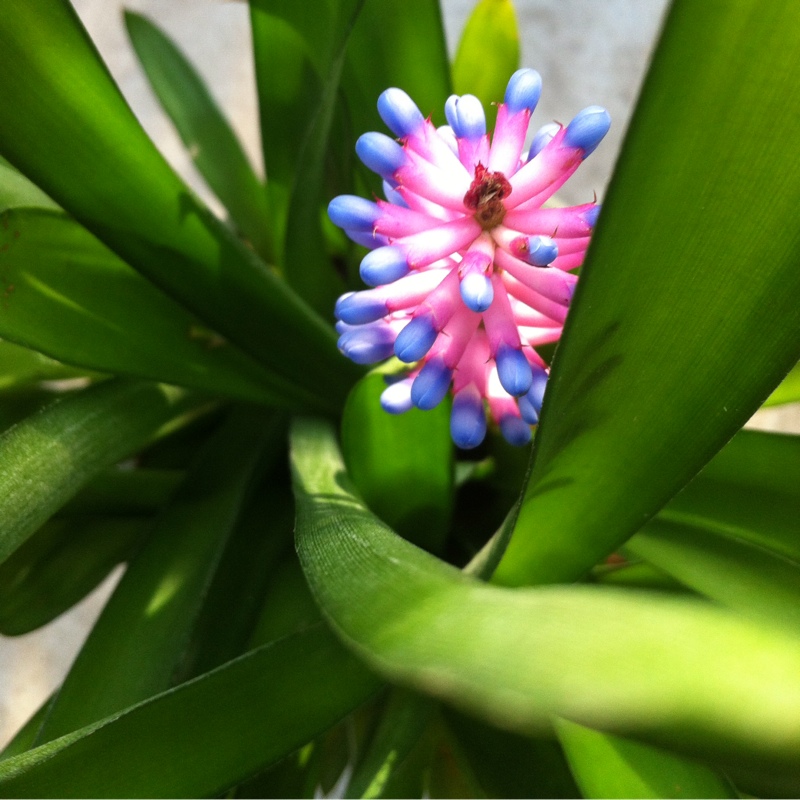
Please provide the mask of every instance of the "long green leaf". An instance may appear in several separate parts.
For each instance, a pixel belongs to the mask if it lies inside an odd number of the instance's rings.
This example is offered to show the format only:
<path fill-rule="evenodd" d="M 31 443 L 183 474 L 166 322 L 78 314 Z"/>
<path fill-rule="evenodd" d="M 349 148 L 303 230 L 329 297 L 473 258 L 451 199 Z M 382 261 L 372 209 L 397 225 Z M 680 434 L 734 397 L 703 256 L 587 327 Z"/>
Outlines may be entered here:
<path fill-rule="evenodd" d="M 532 475 L 514 536 L 495 576 L 499 582 L 516 585 L 575 579 L 617 547 L 673 496 L 747 420 L 800 356 L 800 232 L 795 221 L 800 199 L 800 161 L 786 158 L 786 145 L 800 139 L 800 96 L 790 66 L 800 47 L 800 4 L 787 0 L 764 5 L 760 0 L 735 0 L 721 5 L 678 0 L 672 6 L 614 175 L 555 361 L 535 446 Z"/>
<path fill-rule="evenodd" d="M 91 369 L 157 380 L 274 405 L 305 399 L 290 383 L 275 376 L 200 324 L 196 317 L 144 279 L 83 228 L 59 211 L 7 210 L 0 224 L 0 272 L 4 281 L 0 296 L 0 335 L 63 361 Z"/>
<path fill-rule="evenodd" d="M 699 763 L 692 762 L 639 743 L 597 732 L 571 722 L 559 720 L 556 729 L 584 798 L 737 798 L 737 794 L 729 782 Z"/>
<path fill-rule="evenodd" d="M 265 448 L 276 446 L 276 424 L 247 410 L 233 413 L 208 442 L 184 482 L 162 514 L 146 544 L 130 564 L 72 666 L 41 729 L 37 742 L 44 743 L 121 710 L 169 688 L 185 652 L 195 623 L 224 548 L 234 526 Z"/>
<path fill-rule="evenodd" d="M 164 161 L 130 111 L 66 0 L 8 0 L 0 17 L 0 104 L 15 111 L 0 129 L 0 151 L 20 170 L 127 262 L 178 300 L 220 334 L 242 348 L 313 401 L 335 408 L 339 405 L 358 370 L 342 362 L 332 330 L 215 217 L 195 199 Z"/>
<path fill-rule="evenodd" d="M 800 363 L 798 363 L 789 373 L 771 395 L 767 399 L 764 404 L 765 407 L 770 407 L 790 403 L 800 402 Z"/>
<path fill-rule="evenodd" d="M 87 371 L 64 365 L 47 357 L 40 353 L 7 341 L 0 341 L 0 391 L 19 388 L 42 381 L 61 380 L 84 376 Z"/>
<path fill-rule="evenodd" d="M 380 684 L 336 640 L 324 626 L 319 625 L 252 652 L 220 668 L 117 715 L 0 763 L 0 794 L 11 797 L 202 797 L 219 795 L 309 741 L 369 697 Z"/>
<path fill-rule="evenodd" d="M 159 428 L 178 414 L 183 393 L 170 387 L 116 380 L 103 383 L 66 397 L 20 423 L 0 436 L 0 521 L 0 562 L 4 560 L 85 484 L 104 469 L 140 448 Z"/>
<path fill-rule="evenodd" d="M 296 536 L 301 562 L 318 603 L 343 640 L 381 674 L 469 710 L 501 726 L 528 733 L 548 728 L 553 714 L 608 732 L 660 741 L 697 754 L 726 758 L 768 759 L 786 769 L 795 761 L 800 739 L 794 720 L 800 709 L 800 648 L 796 640 L 755 626 L 731 614 L 698 601 L 661 597 L 651 593 L 582 586 L 511 589 L 480 583 L 398 537 L 371 515 L 351 491 L 329 426 L 304 419 L 292 429 L 292 456 L 298 512 Z"/>
<path fill-rule="evenodd" d="M 236 136 L 194 68 L 171 40 L 147 18 L 131 11 L 125 11 L 125 22 L 128 34 L 156 95 L 175 126 L 201 174 L 225 207 L 237 227 L 263 257 L 272 259 L 271 230 L 264 187 L 254 172 Z"/>

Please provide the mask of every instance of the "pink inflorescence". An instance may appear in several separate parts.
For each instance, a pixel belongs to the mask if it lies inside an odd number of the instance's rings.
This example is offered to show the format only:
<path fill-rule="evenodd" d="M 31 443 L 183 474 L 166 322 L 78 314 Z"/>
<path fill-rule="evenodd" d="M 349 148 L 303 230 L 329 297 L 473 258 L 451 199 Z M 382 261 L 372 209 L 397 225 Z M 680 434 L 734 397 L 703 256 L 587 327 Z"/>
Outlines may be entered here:
<path fill-rule="evenodd" d="M 484 403 L 506 439 L 517 446 L 528 442 L 539 415 L 549 369 L 534 348 L 559 339 L 577 277 L 572 271 L 582 263 L 600 207 L 594 203 L 567 208 L 541 208 L 600 142 L 610 126 L 609 114 L 597 105 L 584 109 L 566 126 L 547 124 L 534 137 L 527 153 L 523 153 L 530 117 L 541 93 L 541 78 L 535 70 L 523 69 L 511 76 L 490 142 L 481 101 L 472 95 L 450 96 L 444 108 L 449 125 L 437 129 L 402 89 L 389 88 L 378 99 L 379 114 L 398 140 L 374 131 L 360 136 L 355 149 L 364 164 L 383 178 L 386 200 L 371 201 L 351 195 L 338 196 L 329 204 L 329 217 L 353 239 L 371 250 L 359 266 L 362 279 L 372 288 L 343 295 L 336 303 L 340 351 L 359 364 L 375 363 L 393 355 L 411 366 L 407 374 L 387 387 L 380 400 L 384 409 L 392 413 L 435 407 L 453 386 L 451 434 L 458 447 L 471 448 L 481 443 L 487 430 Z"/>

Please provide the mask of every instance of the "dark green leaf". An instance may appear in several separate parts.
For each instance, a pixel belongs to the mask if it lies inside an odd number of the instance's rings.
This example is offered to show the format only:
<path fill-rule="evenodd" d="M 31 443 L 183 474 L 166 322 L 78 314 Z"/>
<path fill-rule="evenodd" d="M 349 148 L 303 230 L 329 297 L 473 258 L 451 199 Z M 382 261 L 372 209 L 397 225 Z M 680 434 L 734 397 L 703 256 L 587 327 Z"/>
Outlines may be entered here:
<path fill-rule="evenodd" d="M 207 443 L 190 473 L 158 520 L 145 547 L 133 559 L 77 657 L 40 732 L 37 744 L 49 741 L 119 711 L 167 689 L 185 653 L 192 630 L 225 545 L 253 479 L 254 472 L 266 447 L 276 447 L 276 423 L 248 411 L 235 412 Z"/>
<path fill-rule="evenodd" d="M 0 390 L 14 389 L 43 381 L 48 381 L 68 379 L 85 375 L 86 371 L 64 365 L 47 357 L 40 353 L 7 341 L 0 341 Z"/>
<path fill-rule="evenodd" d="M 107 467 L 140 448 L 159 428 L 178 414 L 185 394 L 174 388 L 115 380 L 103 383 L 66 397 L 20 423 L 0 436 L 0 517 L 0 563 L 4 560 L 85 484 Z"/>
<path fill-rule="evenodd" d="M 320 625 L 254 651 L 218 669 L 119 714 L 0 763 L 0 794 L 16 797 L 180 797 L 217 796 L 312 739 L 366 699 L 379 684 L 338 642 L 325 626 Z"/>
<path fill-rule="evenodd" d="M 66 0 L 7 0 L 0 18 L 0 104 L 14 111 L 0 129 L 0 150 L 15 166 L 127 262 L 183 304 L 217 332 L 252 355 L 309 403 L 338 408 L 358 370 L 341 360 L 333 331 L 189 192 L 164 161 L 127 106 Z"/>
<path fill-rule="evenodd" d="M 800 99 L 790 65 L 800 48 L 800 4 L 786 0 L 765 5 L 759 0 L 714 4 L 674 1 L 623 148 L 558 350 L 535 444 L 532 475 L 514 536 L 495 576 L 500 583 L 517 584 L 574 580 L 615 549 L 686 484 L 756 410 L 800 356 L 800 229 L 795 223 L 800 197 L 800 161 L 786 158 L 786 145 L 800 139 Z"/>
<path fill-rule="evenodd" d="M 453 448 L 449 431 L 450 405 L 444 402 L 431 411 L 412 410 L 402 415 L 389 415 L 380 407 L 379 396 L 386 385 L 381 374 L 371 374 L 363 379 L 353 388 L 346 404 L 342 422 L 342 445 L 348 471 L 368 506 L 391 527 L 415 543 L 434 552 L 440 551 L 447 533 L 453 498 Z"/>
<path fill-rule="evenodd" d="M 273 258 L 271 242 L 271 223 L 268 216 L 265 189 L 255 174 L 235 135 L 194 68 L 170 39 L 144 16 L 126 10 L 125 21 L 128 34 L 156 95 L 172 121 L 200 172 L 227 210 L 238 229 L 260 254 L 267 259 Z"/>
<path fill-rule="evenodd" d="M 0 565 L 0 634 L 19 635 L 41 627 L 76 604 L 101 582 L 116 565 L 128 559 L 140 544 L 150 527 L 150 520 L 141 518 L 107 517 L 68 517 L 51 519 Z"/>

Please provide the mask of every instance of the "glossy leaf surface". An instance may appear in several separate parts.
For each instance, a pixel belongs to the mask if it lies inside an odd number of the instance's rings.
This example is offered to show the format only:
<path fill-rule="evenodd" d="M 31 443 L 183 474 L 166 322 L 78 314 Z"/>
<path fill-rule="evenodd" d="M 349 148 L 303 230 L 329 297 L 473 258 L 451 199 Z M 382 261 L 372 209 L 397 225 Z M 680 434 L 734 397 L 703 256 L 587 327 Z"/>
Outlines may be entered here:
<path fill-rule="evenodd" d="M 555 362 L 535 444 L 533 469 L 517 528 L 495 579 L 511 585 L 573 580 L 611 552 L 672 497 L 747 420 L 800 357 L 800 228 L 785 221 L 794 218 L 800 201 L 800 162 L 786 159 L 785 144 L 800 138 L 800 96 L 788 65 L 800 46 L 800 6 L 788 0 L 765 6 L 757 0 L 710 5 L 679 0 L 672 5 L 603 208 Z M 764 134 L 763 120 L 769 120 L 770 136 Z"/>
<path fill-rule="evenodd" d="M 346 389 L 358 371 L 340 360 L 332 330 L 190 193 L 165 162 L 134 117 L 107 72 L 71 7 L 64 0 L 8 1 L 0 18 L 0 102 L 16 111 L 0 131 L 0 153 L 127 262 L 182 303 L 216 331 L 254 356 L 310 403 L 320 402 L 334 409 L 343 401 Z M 316 389 L 321 381 L 327 389 L 324 399 L 318 399 Z"/>
<path fill-rule="evenodd" d="M 0 562 L 6 558 L 51 515 L 100 471 L 142 447 L 155 432 L 177 414 L 183 393 L 168 387 L 116 380 L 103 383 L 66 397 L 0 435 L 0 483 L 5 489 L 0 495 Z"/>
<path fill-rule="evenodd" d="M 111 796 L 142 797 L 194 797 L 219 795 L 309 741 L 369 697 L 380 684 L 337 641 L 325 627 L 320 625 L 260 648 L 208 674 L 117 715 L 0 763 L 0 793 L 17 797 L 88 797 Z"/>
<path fill-rule="evenodd" d="M 768 758 L 787 765 L 800 745 L 789 704 L 800 702 L 800 650 L 795 639 L 757 628 L 735 616 L 697 601 L 585 585 L 514 590 L 483 584 L 403 541 L 377 520 L 352 493 L 329 426 L 305 419 L 293 426 L 292 456 L 298 511 L 296 538 L 301 561 L 315 597 L 341 637 L 381 674 L 447 700 L 504 727 L 527 733 L 548 728 L 553 714 L 614 733 L 652 739 L 731 759 L 748 746 L 752 758 Z"/>

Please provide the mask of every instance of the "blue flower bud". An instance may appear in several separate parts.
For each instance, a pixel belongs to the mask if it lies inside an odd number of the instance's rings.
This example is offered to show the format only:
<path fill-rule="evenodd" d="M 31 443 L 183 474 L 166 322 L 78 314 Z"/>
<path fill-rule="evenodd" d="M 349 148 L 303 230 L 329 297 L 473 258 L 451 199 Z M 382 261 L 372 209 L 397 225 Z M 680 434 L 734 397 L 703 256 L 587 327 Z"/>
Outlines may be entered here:
<path fill-rule="evenodd" d="M 394 347 L 394 352 L 398 359 L 406 363 L 412 363 L 423 358 L 433 345 L 438 334 L 430 314 L 422 314 L 409 321 L 398 335 Z"/>
<path fill-rule="evenodd" d="M 533 158 L 546 147 L 558 132 L 561 127 L 556 123 L 548 123 L 539 129 L 534 136 L 529 149 L 528 160 Z"/>
<path fill-rule="evenodd" d="M 526 395 L 527 400 L 534 408 L 538 416 L 541 411 L 543 399 L 547 384 L 548 378 L 546 371 L 541 368 L 534 368 L 532 371 L 532 378 L 531 385 Z"/>
<path fill-rule="evenodd" d="M 529 424 L 519 417 L 510 414 L 504 417 L 500 422 L 500 427 L 502 435 L 511 445 L 520 447 L 528 444 L 531 440 L 531 432 Z"/>
<path fill-rule="evenodd" d="M 456 137 L 474 140 L 479 139 L 486 134 L 486 121 L 484 109 L 479 99 L 473 95 L 468 94 L 460 97 L 456 95 L 451 95 L 445 105 L 445 115 Z"/>
<path fill-rule="evenodd" d="M 342 295 L 337 301 L 335 307 L 335 316 L 340 320 L 351 325 L 360 325 L 375 321 L 387 315 L 388 311 L 385 301 L 377 299 L 371 291 L 367 290 L 360 292 L 352 292 Z"/>
<path fill-rule="evenodd" d="M 448 392 L 453 373 L 446 367 L 442 358 L 438 357 L 428 361 L 413 381 L 411 392 L 412 401 L 415 406 L 423 410 L 430 410 L 439 404 Z"/>
<path fill-rule="evenodd" d="M 500 382 L 504 389 L 511 395 L 517 397 L 523 395 L 529 390 L 532 380 L 532 373 L 530 365 L 521 350 L 502 343 L 497 350 L 496 360 Z"/>
<path fill-rule="evenodd" d="M 345 233 L 351 240 L 367 249 L 371 250 L 388 245 L 389 241 L 388 237 L 369 231 L 345 229 Z"/>
<path fill-rule="evenodd" d="M 471 272 L 466 275 L 461 281 L 460 286 L 460 293 L 463 301 L 468 308 L 475 312 L 482 312 L 486 310 L 490 307 L 493 300 L 493 289 L 490 278 L 483 273 Z"/>
<path fill-rule="evenodd" d="M 526 109 L 533 111 L 540 97 L 542 88 L 542 79 L 537 71 L 530 69 L 520 69 L 511 76 L 505 94 L 504 102 L 510 113 L 518 113 Z"/>
<path fill-rule="evenodd" d="M 413 403 L 411 397 L 411 390 L 412 380 L 404 379 L 395 382 L 388 386 L 382 393 L 380 399 L 381 408 L 388 413 L 395 414 L 405 413 L 413 407 Z"/>
<path fill-rule="evenodd" d="M 347 357 L 358 364 L 366 365 L 385 360 L 392 355 L 395 336 L 390 326 L 379 324 L 360 326 L 354 329 L 345 331 L 339 338 L 338 343 L 339 350 Z"/>
<path fill-rule="evenodd" d="M 539 414 L 537 409 L 530 401 L 526 394 L 521 397 L 519 397 L 517 401 L 519 410 L 523 420 L 529 425 L 537 425 L 539 420 Z"/>
<path fill-rule="evenodd" d="M 395 172 L 406 163 L 406 156 L 402 146 L 385 134 L 377 132 L 369 132 L 360 136 L 356 142 L 356 152 L 361 161 L 371 170 L 387 180 L 391 180 Z"/>
<path fill-rule="evenodd" d="M 385 179 L 382 184 L 384 195 L 387 201 L 395 205 L 398 205 L 404 207 L 409 207 L 402 195 Z"/>
<path fill-rule="evenodd" d="M 470 391 L 469 388 L 459 392 L 454 399 L 451 413 L 450 426 L 451 436 L 456 445 L 463 449 L 471 449 L 476 447 L 484 440 L 486 433 L 486 419 L 481 399 L 477 392 Z"/>
<path fill-rule="evenodd" d="M 360 197 L 351 195 L 340 195 L 331 200 L 328 206 L 328 216 L 335 225 L 342 228 L 360 231 L 372 231 L 376 221 L 381 215 L 381 211 L 375 203 Z"/>
<path fill-rule="evenodd" d="M 389 88 L 380 95 L 377 104 L 379 114 L 386 125 L 398 138 L 403 138 L 417 131 L 424 121 L 424 117 L 416 105 L 406 92 L 397 88 Z"/>
<path fill-rule="evenodd" d="M 409 270 L 406 255 L 401 248 L 394 246 L 382 246 L 365 255 L 360 265 L 360 276 L 368 286 L 376 286 L 391 283 L 407 274 Z"/>
<path fill-rule="evenodd" d="M 598 145 L 610 128 L 611 121 L 610 116 L 606 110 L 599 106 L 589 106 L 578 113 L 567 127 L 563 141 L 564 146 L 580 148 L 584 151 L 583 158 L 587 157 Z"/>
<path fill-rule="evenodd" d="M 558 255 L 558 248 L 555 242 L 549 236 L 531 236 L 528 240 L 528 244 L 527 261 L 533 265 L 539 267 L 545 267 L 552 263 Z"/>

